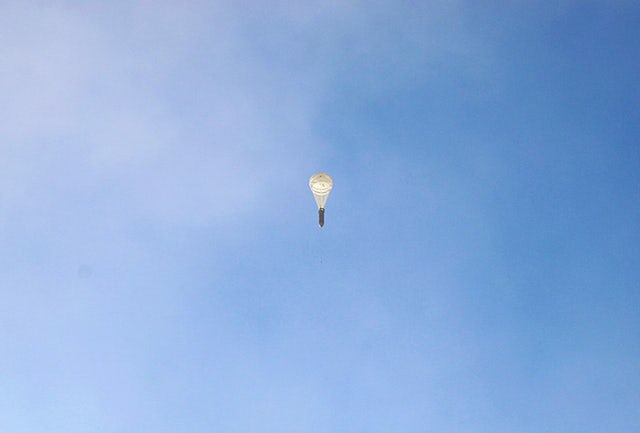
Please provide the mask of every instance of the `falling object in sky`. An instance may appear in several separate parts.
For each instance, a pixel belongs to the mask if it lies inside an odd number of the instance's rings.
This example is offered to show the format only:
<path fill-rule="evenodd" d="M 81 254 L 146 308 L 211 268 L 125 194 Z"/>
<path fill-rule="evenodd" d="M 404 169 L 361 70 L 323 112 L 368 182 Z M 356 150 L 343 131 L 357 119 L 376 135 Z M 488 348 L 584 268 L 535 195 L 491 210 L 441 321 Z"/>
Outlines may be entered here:
<path fill-rule="evenodd" d="M 327 173 L 317 173 L 310 178 L 309 183 L 310 188 L 313 194 L 319 210 L 318 212 L 319 216 L 319 223 L 320 227 L 324 227 L 324 214 L 325 210 L 324 208 L 329 194 L 332 188 L 333 184 L 332 178 Z"/>

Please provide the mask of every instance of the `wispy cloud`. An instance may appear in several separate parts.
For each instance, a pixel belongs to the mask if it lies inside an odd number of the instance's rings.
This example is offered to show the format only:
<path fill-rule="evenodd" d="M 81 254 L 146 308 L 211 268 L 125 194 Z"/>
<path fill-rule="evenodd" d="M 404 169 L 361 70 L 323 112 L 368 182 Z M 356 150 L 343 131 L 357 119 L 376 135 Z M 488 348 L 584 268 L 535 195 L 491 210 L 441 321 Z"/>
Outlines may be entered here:
<path fill-rule="evenodd" d="M 17 4 L 4 6 L 2 59 L 11 67 L 2 69 L 0 81 L 5 101 L 13 101 L 3 106 L 0 191 L 3 197 L 1 220 L 6 225 L 13 219 L 52 218 L 65 209 L 74 209 L 78 215 L 98 217 L 111 213 L 124 218 L 143 218 L 157 223 L 199 224 L 231 218 L 263 204 L 275 183 L 292 180 L 307 172 L 313 160 L 320 158 L 310 131 L 313 91 L 301 94 L 290 87 L 288 78 L 293 72 L 256 57 L 243 41 L 242 28 L 227 23 L 237 18 L 223 8 L 196 8 L 185 14 L 179 5 L 157 7 L 141 4 L 130 9 L 101 10 L 76 8 L 61 4 L 44 7 Z"/>

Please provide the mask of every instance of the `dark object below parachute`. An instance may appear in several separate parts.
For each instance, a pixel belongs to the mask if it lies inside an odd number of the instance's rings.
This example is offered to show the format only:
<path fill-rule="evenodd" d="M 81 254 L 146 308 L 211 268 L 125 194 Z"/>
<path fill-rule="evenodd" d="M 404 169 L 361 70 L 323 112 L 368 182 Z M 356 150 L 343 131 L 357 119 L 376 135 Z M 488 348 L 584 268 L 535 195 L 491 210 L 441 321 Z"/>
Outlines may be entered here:
<path fill-rule="evenodd" d="M 320 227 L 323 227 L 324 225 L 324 220 L 325 210 L 324 208 L 320 208 L 318 212 L 319 214 L 319 223 Z"/>

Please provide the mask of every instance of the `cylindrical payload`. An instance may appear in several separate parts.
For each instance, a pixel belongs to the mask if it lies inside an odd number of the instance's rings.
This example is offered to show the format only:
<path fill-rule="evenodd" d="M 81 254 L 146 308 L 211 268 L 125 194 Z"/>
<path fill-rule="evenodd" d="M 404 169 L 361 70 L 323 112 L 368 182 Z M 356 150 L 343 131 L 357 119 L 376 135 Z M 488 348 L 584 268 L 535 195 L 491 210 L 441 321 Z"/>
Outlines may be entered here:
<path fill-rule="evenodd" d="M 324 224 L 324 215 L 325 211 L 324 208 L 329 194 L 332 188 L 333 184 L 332 178 L 327 173 L 317 173 L 310 178 L 309 185 L 314 197 L 319 210 L 318 212 L 319 216 L 319 224 L 321 228 Z"/>

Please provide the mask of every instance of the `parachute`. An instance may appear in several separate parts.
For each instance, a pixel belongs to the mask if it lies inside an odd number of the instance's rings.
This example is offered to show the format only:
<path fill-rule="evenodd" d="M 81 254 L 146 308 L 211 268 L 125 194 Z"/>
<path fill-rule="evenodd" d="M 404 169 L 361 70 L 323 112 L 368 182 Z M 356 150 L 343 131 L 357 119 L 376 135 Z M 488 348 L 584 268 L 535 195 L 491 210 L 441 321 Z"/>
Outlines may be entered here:
<path fill-rule="evenodd" d="M 329 194 L 333 186 L 333 180 L 327 173 L 317 173 L 312 176 L 309 181 L 309 186 L 313 194 L 318 207 L 319 223 L 320 227 L 324 227 L 324 215 L 325 211 L 324 207 L 326 203 Z"/>

